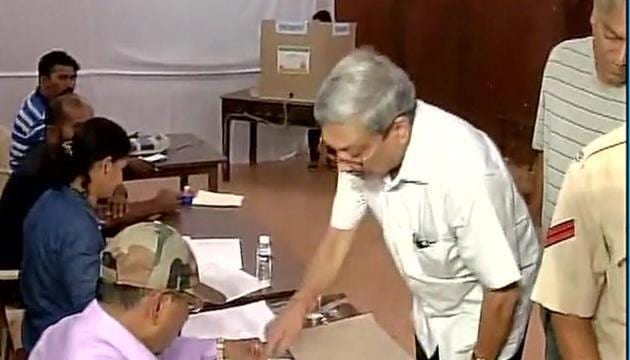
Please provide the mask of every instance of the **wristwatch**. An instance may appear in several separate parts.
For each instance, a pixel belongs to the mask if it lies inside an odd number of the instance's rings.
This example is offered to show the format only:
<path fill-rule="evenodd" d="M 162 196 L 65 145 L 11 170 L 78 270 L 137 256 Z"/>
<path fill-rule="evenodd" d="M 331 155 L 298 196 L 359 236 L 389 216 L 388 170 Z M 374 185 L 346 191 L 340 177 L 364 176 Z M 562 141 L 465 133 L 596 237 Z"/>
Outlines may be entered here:
<path fill-rule="evenodd" d="M 225 347 L 225 340 L 222 338 L 218 338 L 216 341 L 216 360 L 226 360 L 225 355 L 224 357 Z"/>

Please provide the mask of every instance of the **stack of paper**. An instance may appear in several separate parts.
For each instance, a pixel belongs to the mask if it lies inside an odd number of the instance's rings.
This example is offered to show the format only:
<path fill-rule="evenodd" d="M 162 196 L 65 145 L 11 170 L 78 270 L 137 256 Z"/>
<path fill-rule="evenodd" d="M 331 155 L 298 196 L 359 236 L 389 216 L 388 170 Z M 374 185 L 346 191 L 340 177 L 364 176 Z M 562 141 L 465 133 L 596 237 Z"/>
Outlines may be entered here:
<path fill-rule="evenodd" d="M 240 239 L 235 238 L 225 239 L 214 238 L 208 239 L 192 239 L 189 237 L 184 237 L 189 245 L 194 254 L 199 267 L 200 267 L 208 263 L 214 263 L 230 269 L 238 270 L 243 268 L 241 245 Z"/>
<path fill-rule="evenodd" d="M 201 283 L 221 293 L 225 296 L 227 302 L 235 300 L 243 296 L 268 287 L 268 285 L 263 284 L 255 277 L 241 270 L 237 270 L 224 267 L 214 263 L 207 263 L 202 265 L 198 265 L 198 269 Z"/>
<path fill-rule="evenodd" d="M 242 206 L 243 196 L 234 194 L 209 192 L 211 191 L 198 190 L 196 197 L 193 200 L 192 205 L 195 206 L 218 207 L 238 207 Z"/>
<path fill-rule="evenodd" d="M 251 339 L 257 338 L 265 341 L 265 327 L 274 317 L 273 313 L 264 301 L 261 301 L 243 306 L 191 315 L 185 324 L 182 330 L 182 336 L 210 339 L 223 338 L 232 340 Z"/>
<path fill-rule="evenodd" d="M 243 266 L 241 246 L 239 239 L 193 239 L 187 236 L 184 236 L 195 256 L 197 263 L 201 283 L 223 294 L 228 302 L 235 300 L 243 296 L 262 289 L 268 286 L 260 282 L 257 278 L 242 270 Z"/>

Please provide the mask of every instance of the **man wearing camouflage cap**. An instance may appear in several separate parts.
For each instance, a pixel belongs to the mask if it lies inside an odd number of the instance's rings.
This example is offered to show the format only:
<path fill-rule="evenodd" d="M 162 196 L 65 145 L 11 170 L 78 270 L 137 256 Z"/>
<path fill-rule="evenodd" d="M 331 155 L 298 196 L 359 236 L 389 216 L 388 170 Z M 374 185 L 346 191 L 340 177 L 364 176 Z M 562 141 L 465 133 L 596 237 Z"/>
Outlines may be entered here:
<path fill-rule="evenodd" d="M 30 355 L 29 359 L 131 359 L 135 360 L 150 359 L 189 359 L 220 360 L 224 358 L 237 359 L 257 359 L 254 343 L 248 341 L 232 342 L 179 338 L 177 336 L 188 317 L 190 311 L 198 310 L 206 300 L 199 290 L 199 277 L 195 258 L 187 244 L 176 230 L 166 225 L 157 223 L 141 223 L 127 228 L 109 242 L 101 255 L 101 272 L 96 300 L 92 301 L 83 312 L 63 319 L 46 330 Z"/>

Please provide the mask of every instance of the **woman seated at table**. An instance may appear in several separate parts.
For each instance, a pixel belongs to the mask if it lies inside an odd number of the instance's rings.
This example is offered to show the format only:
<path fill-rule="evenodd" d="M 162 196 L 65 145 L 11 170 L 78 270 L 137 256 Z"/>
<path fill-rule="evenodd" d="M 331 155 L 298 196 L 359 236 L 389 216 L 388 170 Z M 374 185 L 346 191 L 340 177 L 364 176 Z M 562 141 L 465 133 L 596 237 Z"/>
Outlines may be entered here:
<path fill-rule="evenodd" d="M 71 142 L 64 144 L 64 157 L 59 170 L 63 185 L 46 191 L 37 201 L 24 220 L 24 250 L 20 284 L 26 311 L 24 319 L 22 336 L 25 349 L 30 351 L 44 330 L 65 316 L 79 312 L 95 297 L 97 282 L 99 275 L 99 255 L 105 244 L 95 210 L 99 200 L 111 197 L 115 188 L 122 183 L 122 173 L 127 163 L 130 145 L 126 132 L 117 124 L 107 119 L 97 117 L 87 121 L 76 130 Z"/>

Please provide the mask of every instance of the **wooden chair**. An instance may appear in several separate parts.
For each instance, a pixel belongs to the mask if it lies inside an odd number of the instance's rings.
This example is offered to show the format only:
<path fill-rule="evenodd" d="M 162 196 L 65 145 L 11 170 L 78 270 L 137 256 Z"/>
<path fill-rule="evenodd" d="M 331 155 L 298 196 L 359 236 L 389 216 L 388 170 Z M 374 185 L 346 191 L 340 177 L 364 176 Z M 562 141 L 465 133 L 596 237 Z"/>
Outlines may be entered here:
<path fill-rule="evenodd" d="M 10 334 L 9 329 L 8 321 L 5 314 L 5 309 L 4 305 L 0 304 L 0 360 L 8 360 L 11 353 L 13 353 L 13 348 Z"/>
<path fill-rule="evenodd" d="M 18 360 L 27 359 L 24 350 L 16 348 L 15 333 L 11 328 L 11 324 L 8 319 L 6 306 L 0 303 L 0 360 Z M 14 309 L 13 315 L 18 315 L 19 318 L 23 314 L 16 314 Z M 18 320 L 19 324 L 15 324 L 15 326 L 19 326 L 22 322 Z"/>

